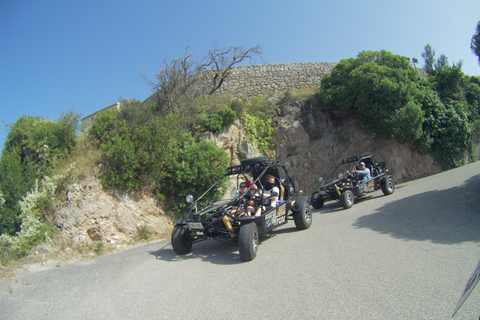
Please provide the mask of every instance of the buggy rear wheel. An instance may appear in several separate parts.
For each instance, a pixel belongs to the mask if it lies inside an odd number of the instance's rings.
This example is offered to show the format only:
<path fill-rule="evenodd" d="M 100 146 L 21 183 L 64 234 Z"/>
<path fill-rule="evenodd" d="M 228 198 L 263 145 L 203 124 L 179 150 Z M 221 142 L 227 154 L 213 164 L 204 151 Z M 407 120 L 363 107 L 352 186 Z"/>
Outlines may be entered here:
<path fill-rule="evenodd" d="M 341 193 L 340 200 L 340 202 L 342 206 L 344 209 L 348 209 L 352 207 L 354 203 L 354 195 L 352 190 L 348 189 Z"/>
<path fill-rule="evenodd" d="M 320 209 L 323 207 L 324 203 L 324 199 L 320 194 L 319 192 L 316 192 L 312 194 L 311 199 L 311 204 L 314 209 Z"/>
<path fill-rule="evenodd" d="M 239 250 L 241 259 L 245 261 L 249 261 L 253 260 L 256 256 L 258 249 L 259 235 L 257 226 L 255 222 L 251 222 L 241 226 L 239 234 Z"/>
<path fill-rule="evenodd" d="M 186 254 L 190 252 L 192 247 L 192 244 L 190 235 L 187 236 L 185 232 L 186 232 L 186 226 L 184 225 L 176 225 L 173 230 L 171 238 L 172 247 L 177 254 Z"/>

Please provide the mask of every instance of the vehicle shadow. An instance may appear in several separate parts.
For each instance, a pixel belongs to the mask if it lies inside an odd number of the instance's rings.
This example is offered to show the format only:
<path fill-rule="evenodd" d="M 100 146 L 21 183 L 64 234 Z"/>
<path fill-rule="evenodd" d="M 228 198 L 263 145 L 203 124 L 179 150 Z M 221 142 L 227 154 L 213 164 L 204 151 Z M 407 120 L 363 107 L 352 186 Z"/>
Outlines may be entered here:
<path fill-rule="evenodd" d="M 464 185 L 444 190 L 429 191 L 386 204 L 371 214 L 359 217 L 353 226 L 357 228 L 367 228 L 400 239 L 422 241 L 429 241 L 442 244 L 451 244 L 471 241 L 480 242 L 480 174 L 470 178 Z"/>
<path fill-rule="evenodd" d="M 206 262 L 223 265 L 229 265 L 243 263 L 238 252 L 238 248 L 230 244 L 212 240 L 207 240 L 202 242 L 194 244 L 190 253 L 183 255 L 177 254 L 173 249 L 170 242 L 165 245 L 157 251 L 150 251 L 149 254 L 155 256 L 156 259 L 169 262 L 178 262 L 192 259 L 205 261 Z"/>
<path fill-rule="evenodd" d="M 231 244 L 215 240 L 207 240 L 194 244 L 190 253 L 183 255 L 177 254 L 173 249 L 170 241 L 157 251 L 148 251 L 148 253 L 156 258 L 156 259 L 169 262 L 176 262 L 193 259 L 200 260 L 214 264 L 229 265 L 245 263 L 241 258 L 237 247 Z M 263 242 L 270 240 L 279 234 L 285 234 L 300 231 L 294 226 L 289 228 L 290 221 L 289 224 L 282 226 L 279 228 L 260 235 L 259 241 L 261 246 Z"/>

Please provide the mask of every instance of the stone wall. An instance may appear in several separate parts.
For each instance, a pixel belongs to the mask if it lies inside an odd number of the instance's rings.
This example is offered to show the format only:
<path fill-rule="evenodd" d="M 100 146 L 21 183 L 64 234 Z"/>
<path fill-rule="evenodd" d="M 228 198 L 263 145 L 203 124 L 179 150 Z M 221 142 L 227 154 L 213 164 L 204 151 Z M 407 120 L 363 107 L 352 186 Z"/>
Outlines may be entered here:
<path fill-rule="evenodd" d="M 322 78 L 325 74 L 329 74 L 336 64 L 333 62 L 311 62 L 309 63 L 288 63 L 272 64 L 254 65 L 233 67 L 230 71 L 230 73 L 216 94 L 229 94 L 238 99 L 245 99 L 257 96 L 267 96 L 271 94 L 276 94 L 283 93 L 289 90 L 292 91 L 316 88 L 320 87 Z M 211 87 L 212 80 L 215 74 L 209 70 L 196 75 L 201 78 L 197 83 L 197 90 L 201 92 Z M 148 98 L 143 102 L 147 103 L 155 101 L 156 93 Z"/>
<path fill-rule="evenodd" d="M 232 68 L 231 73 L 222 86 L 218 91 L 219 94 L 226 93 L 240 99 L 279 93 L 285 92 L 289 90 L 301 90 L 320 87 L 321 80 L 324 75 L 331 72 L 336 63 L 284 63 L 278 64 L 255 65 Z M 209 76 L 206 72 L 203 76 Z"/>

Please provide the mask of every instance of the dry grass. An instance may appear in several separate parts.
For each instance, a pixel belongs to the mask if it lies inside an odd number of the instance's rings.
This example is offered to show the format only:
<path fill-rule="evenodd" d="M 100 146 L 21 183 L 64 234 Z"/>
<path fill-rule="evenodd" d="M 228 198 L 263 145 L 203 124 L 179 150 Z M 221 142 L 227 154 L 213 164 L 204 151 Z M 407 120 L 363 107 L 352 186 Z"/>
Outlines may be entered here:
<path fill-rule="evenodd" d="M 302 101 L 306 101 L 310 98 L 316 93 L 317 89 L 304 89 L 306 90 L 302 90 L 294 91 L 290 92 L 291 96 L 296 99 Z"/>

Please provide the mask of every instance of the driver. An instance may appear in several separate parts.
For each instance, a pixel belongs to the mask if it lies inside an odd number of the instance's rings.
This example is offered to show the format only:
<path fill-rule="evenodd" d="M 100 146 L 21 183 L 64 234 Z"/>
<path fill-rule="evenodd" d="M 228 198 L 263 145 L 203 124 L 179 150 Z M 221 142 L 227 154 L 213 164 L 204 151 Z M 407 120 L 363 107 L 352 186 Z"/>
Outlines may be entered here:
<path fill-rule="evenodd" d="M 368 168 L 367 169 L 364 162 L 360 162 L 357 166 L 358 167 L 357 169 L 353 168 L 352 172 L 355 173 L 357 173 L 363 182 L 367 182 L 371 180 L 371 176 L 370 171 Z"/>

